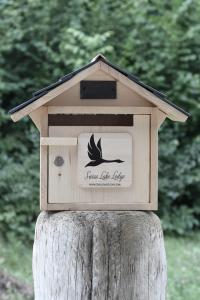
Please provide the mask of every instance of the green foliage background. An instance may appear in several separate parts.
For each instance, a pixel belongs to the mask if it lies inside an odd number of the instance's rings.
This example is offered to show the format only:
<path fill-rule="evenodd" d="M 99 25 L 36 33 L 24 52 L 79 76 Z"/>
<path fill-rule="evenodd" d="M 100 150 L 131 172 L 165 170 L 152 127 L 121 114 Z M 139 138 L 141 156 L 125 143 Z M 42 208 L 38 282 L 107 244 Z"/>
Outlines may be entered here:
<path fill-rule="evenodd" d="M 156 0 L 152 1 L 142 0 L 135 1 L 129 0 L 33 0 L 0 0 L 0 100 L 1 104 L 0 113 L 0 135 L 1 139 L 0 148 L 0 231 L 7 235 L 17 235 L 26 240 L 32 239 L 35 219 L 39 211 L 39 160 L 38 133 L 29 120 L 25 118 L 21 122 L 14 124 L 9 120 L 8 110 L 31 96 L 32 92 L 53 82 L 63 75 L 89 62 L 97 53 L 101 52 L 111 61 L 128 70 L 139 77 L 146 83 L 166 93 L 174 102 L 190 112 L 192 116 L 186 124 L 178 124 L 167 120 L 161 129 L 160 136 L 160 155 L 159 174 L 160 178 L 159 211 L 165 231 L 183 234 L 200 226 L 200 183 L 200 154 L 200 137 L 199 133 L 200 123 L 200 104 L 199 100 L 200 76 L 200 25 L 199 21 L 200 9 L 200 2 L 196 0 Z"/>

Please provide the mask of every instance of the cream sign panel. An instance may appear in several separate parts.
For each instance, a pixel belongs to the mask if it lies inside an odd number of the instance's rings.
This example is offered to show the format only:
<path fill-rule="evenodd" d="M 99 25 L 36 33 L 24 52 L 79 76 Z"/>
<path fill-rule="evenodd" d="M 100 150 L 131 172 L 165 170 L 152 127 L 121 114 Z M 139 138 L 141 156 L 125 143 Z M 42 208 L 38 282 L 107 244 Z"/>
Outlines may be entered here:
<path fill-rule="evenodd" d="M 106 187 L 110 188 L 115 187 L 129 187 L 132 183 L 132 139 L 131 135 L 124 133 L 84 133 L 79 135 L 78 142 L 78 169 L 79 183 L 81 187 L 91 188 Z"/>

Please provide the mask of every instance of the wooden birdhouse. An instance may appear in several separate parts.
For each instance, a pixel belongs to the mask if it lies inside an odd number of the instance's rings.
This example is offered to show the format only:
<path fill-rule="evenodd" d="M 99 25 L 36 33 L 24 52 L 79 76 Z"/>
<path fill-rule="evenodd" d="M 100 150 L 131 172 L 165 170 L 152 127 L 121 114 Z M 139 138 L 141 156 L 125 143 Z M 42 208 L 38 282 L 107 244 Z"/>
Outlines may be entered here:
<path fill-rule="evenodd" d="M 142 82 L 136 77 L 114 65 L 101 55 L 97 55 L 89 64 L 69 74 L 62 77 L 56 82 L 34 93 L 32 98 L 15 107 L 10 111 L 12 120 L 16 122 L 28 114 L 40 132 L 40 206 L 42 210 L 157 210 L 158 176 L 158 129 L 167 116 L 174 121 L 185 122 L 189 114 L 167 100 L 165 95 Z"/>

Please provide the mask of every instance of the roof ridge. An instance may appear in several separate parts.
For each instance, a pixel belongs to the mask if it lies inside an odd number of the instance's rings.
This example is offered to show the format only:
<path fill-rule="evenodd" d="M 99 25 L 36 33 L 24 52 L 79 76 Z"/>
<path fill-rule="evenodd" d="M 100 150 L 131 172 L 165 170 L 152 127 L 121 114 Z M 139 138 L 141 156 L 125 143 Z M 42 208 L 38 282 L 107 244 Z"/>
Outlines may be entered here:
<path fill-rule="evenodd" d="M 107 61 L 106 57 L 100 53 L 96 55 L 91 61 L 92 62 L 96 61 L 101 60 Z"/>

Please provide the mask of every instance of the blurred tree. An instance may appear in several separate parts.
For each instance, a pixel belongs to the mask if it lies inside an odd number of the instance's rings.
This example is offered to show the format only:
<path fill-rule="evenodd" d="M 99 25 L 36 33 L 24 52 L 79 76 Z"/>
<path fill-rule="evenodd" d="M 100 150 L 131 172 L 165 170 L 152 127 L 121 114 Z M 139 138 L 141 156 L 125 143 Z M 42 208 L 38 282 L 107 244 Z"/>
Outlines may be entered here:
<path fill-rule="evenodd" d="M 7 113 L 8 109 L 14 106 L 30 96 L 32 92 L 56 80 L 63 75 L 86 63 L 100 51 L 112 61 L 127 69 L 147 83 L 168 94 L 169 98 L 192 113 L 192 117 L 185 125 L 166 122 L 161 129 L 160 142 L 160 198 L 159 213 L 163 220 L 164 228 L 170 232 L 174 231 L 180 234 L 199 226 L 200 208 L 199 194 L 200 190 L 199 154 L 200 144 L 199 132 L 200 114 L 200 106 L 198 101 L 200 81 L 199 71 L 200 67 L 200 42 L 199 38 L 200 30 L 199 20 L 200 10 L 200 4 L 198 0 L 176 0 L 166 1 L 154 0 L 150 1 L 114 0 L 42 0 L 0 0 L 0 66 L 0 129 L 1 142 L 0 147 L 0 191 L 1 195 L 0 204 L 1 209 L 0 224 L 1 231 L 5 233 L 12 231 L 25 239 L 33 236 L 29 228 L 33 228 L 38 209 L 38 176 L 39 172 L 38 163 L 38 134 L 32 124 L 27 118 L 16 124 L 12 124 Z"/>

